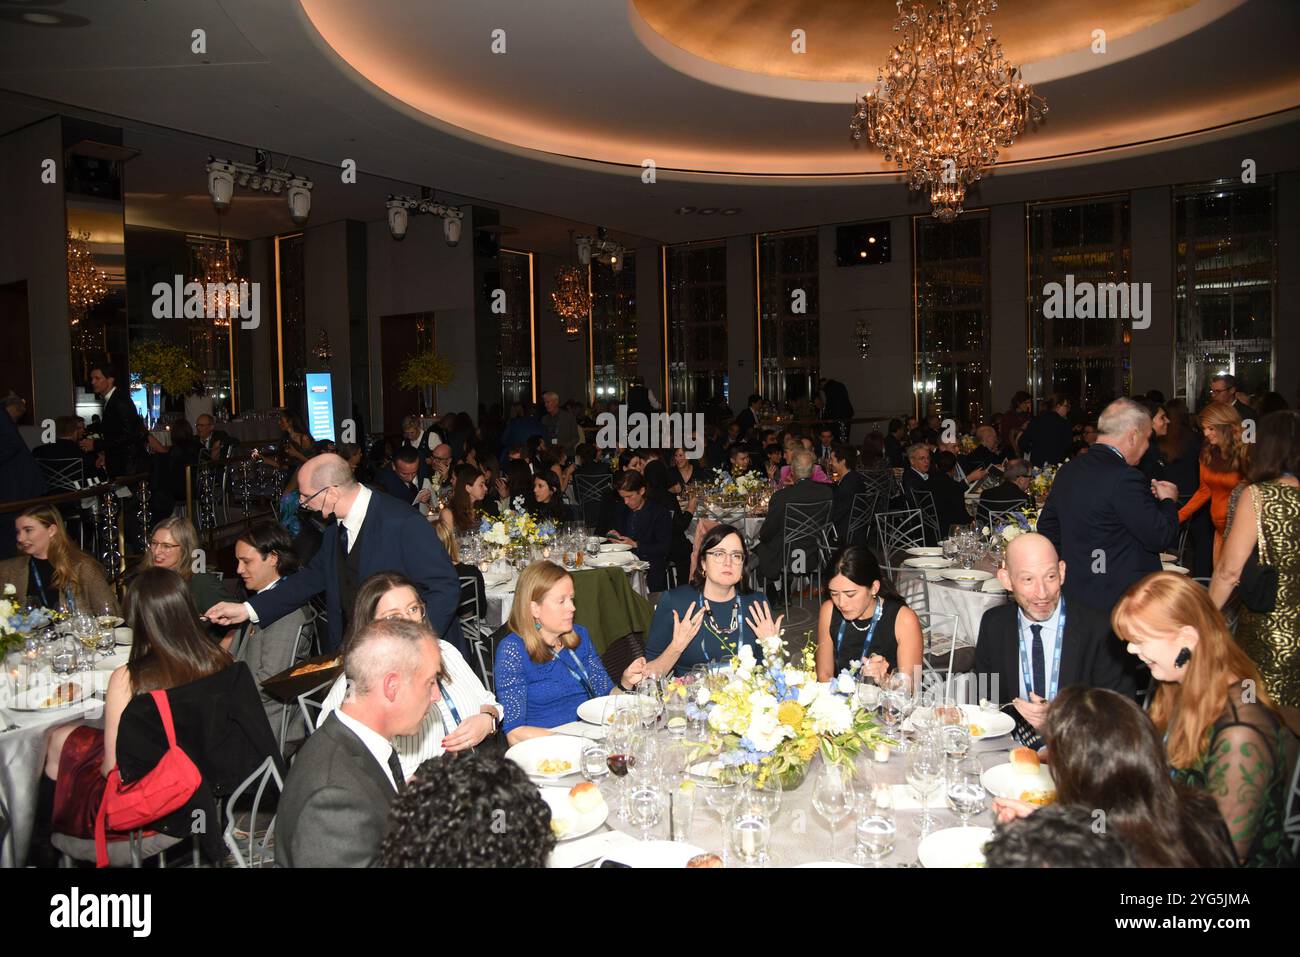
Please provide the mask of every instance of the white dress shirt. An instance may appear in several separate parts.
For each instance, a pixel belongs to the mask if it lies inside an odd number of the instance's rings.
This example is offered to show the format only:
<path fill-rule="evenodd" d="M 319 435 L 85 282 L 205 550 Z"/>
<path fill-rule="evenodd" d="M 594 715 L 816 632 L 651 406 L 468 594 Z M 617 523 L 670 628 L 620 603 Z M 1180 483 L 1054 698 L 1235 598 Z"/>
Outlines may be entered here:
<path fill-rule="evenodd" d="M 395 780 L 388 762 L 394 749 L 390 742 L 381 735 L 358 720 L 348 715 L 340 709 L 337 713 L 337 718 L 358 736 L 367 749 L 375 758 L 383 770 L 386 777 L 393 785 L 395 792 L 400 788 Z"/>
<path fill-rule="evenodd" d="M 1026 688 L 1023 662 L 1028 659 L 1032 675 L 1033 658 L 1032 651 L 1033 636 L 1029 626 L 1033 624 L 1042 625 L 1041 636 L 1044 650 L 1045 674 L 1046 683 L 1050 686 L 1060 621 L 1061 604 L 1059 600 L 1049 619 L 1041 622 L 1034 622 L 1027 618 L 1022 610 L 1016 611 L 1022 652 L 1018 653 L 1017 666 L 1019 673 L 1019 696 L 1025 700 L 1029 700 L 1030 688 Z"/>
<path fill-rule="evenodd" d="M 504 709 L 484 687 L 457 649 L 445 641 L 439 640 L 445 677 L 442 683 L 445 693 L 450 695 L 463 722 L 480 713 L 485 705 L 497 711 L 498 727 L 504 718 Z M 432 705 L 415 734 L 396 736 L 392 741 L 406 778 L 410 778 L 424 761 L 444 753 L 442 741 L 455 725 L 450 709 L 444 699 Z M 345 698 L 346 688 L 345 676 L 340 674 L 324 700 L 319 721 L 323 721 L 330 712 L 339 709 Z"/>

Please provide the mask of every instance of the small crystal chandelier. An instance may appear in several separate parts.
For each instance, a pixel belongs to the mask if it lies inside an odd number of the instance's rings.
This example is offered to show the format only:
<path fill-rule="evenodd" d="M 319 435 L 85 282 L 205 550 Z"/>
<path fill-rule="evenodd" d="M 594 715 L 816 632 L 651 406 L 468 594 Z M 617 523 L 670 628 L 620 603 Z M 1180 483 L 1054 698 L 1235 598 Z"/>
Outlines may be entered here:
<path fill-rule="evenodd" d="M 878 86 L 858 102 L 849 126 L 856 141 L 866 133 L 869 141 L 883 151 L 885 160 L 907 174 L 911 190 L 929 189 L 933 217 L 951 223 L 963 210 L 966 187 L 981 178 L 983 168 L 995 164 L 1001 148 L 1010 147 L 1029 122 L 1038 123 L 1047 111 L 1044 99 L 1022 80 L 1019 69 L 1006 62 L 987 15 L 997 9 L 996 0 L 939 0 L 933 13 L 917 2 L 904 14 L 903 0 L 897 0 L 898 18 L 893 30 L 902 35 L 877 77 Z"/>
<path fill-rule="evenodd" d="M 90 232 L 82 231 L 75 235 L 69 230 L 67 237 L 67 272 L 68 302 L 71 325 L 78 325 L 86 312 L 103 300 L 108 291 L 108 277 L 96 264 L 89 247 Z"/>
<path fill-rule="evenodd" d="M 240 287 L 247 281 L 238 274 L 239 251 L 231 247 L 228 240 L 221 240 L 216 243 L 205 243 L 194 248 L 199 274 L 193 281 L 202 285 L 204 289 L 206 315 L 213 318 L 214 327 L 228 330 L 231 318 L 239 314 L 240 300 Z"/>
<path fill-rule="evenodd" d="M 563 321 L 566 335 L 572 337 L 577 336 L 581 329 L 581 323 L 589 315 L 591 308 L 591 298 L 587 283 L 587 270 L 577 266 L 566 266 L 558 267 L 555 276 L 555 289 L 551 294 L 553 308 Z"/>
<path fill-rule="evenodd" d="M 871 348 L 871 330 L 869 320 L 865 318 L 860 318 L 855 321 L 854 336 L 857 349 L 860 359 L 869 359 Z"/>
<path fill-rule="evenodd" d="M 326 367 L 329 367 L 332 359 L 332 352 L 327 331 L 323 329 L 320 330 L 312 350 L 313 357 Z"/>

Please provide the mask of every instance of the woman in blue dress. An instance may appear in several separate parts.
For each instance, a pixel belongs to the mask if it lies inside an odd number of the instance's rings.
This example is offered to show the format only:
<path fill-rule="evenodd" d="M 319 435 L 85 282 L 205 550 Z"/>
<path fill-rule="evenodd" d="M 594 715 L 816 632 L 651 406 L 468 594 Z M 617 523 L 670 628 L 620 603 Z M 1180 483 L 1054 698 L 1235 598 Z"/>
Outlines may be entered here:
<path fill-rule="evenodd" d="M 574 589 L 571 575 L 551 561 L 539 561 L 528 566 L 520 575 L 509 620 L 512 630 L 497 646 L 494 667 L 495 692 L 506 713 L 502 727 L 511 746 L 526 739 L 552 734 L 555 727 L 577 720 L 577 708 L 589 699 L 616 692 L 604 664 L 583 626 L 575 624 Z M 632 691 L 643 676 L 645 658 L 637 658 L 621 676 L 620 690 Z"/>
<path fill-rule="evenodd" d="M 783 615 L 773 621 L 768 603 L 760 593 L 749 591 L 746 581 L 747 548 L 738 529 L 724 523 L 709 530 L 701 541 L 696 570 L 689 584 L 664 592 L 655 610 L 647 640 L 645 673 L 657 677 L 688 674 L 696 664 L 728 661 L 744 645 L 753 646 L 756 659 L 763 657 L 758 640 L 780 635 Z"/>

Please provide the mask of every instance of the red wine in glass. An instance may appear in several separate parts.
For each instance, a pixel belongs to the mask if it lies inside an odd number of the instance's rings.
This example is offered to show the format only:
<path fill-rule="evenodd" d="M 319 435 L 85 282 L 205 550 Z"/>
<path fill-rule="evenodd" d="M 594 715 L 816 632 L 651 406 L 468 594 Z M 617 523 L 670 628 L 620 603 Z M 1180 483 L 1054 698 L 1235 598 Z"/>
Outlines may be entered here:
<path fill-rule="evenodd" d="M 627 773 L 629 769 L 635 766 L 635 759 L 632 755 L 616 754 L 610 754 L 607 759 L 607 764 L 610 771 L 617 777 L 623 778 Z"/>

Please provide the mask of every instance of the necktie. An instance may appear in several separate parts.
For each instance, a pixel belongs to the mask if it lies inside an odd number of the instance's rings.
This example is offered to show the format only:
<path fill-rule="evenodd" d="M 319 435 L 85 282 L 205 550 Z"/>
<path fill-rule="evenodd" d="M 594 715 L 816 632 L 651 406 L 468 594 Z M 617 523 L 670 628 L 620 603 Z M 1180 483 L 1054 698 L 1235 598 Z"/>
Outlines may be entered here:
<path fill-rule="evenodd" d="M 399 759 L 394 749 L 388 756 L 388 766 L 396 784 L 396 790 L 400 795 L 405 789 L 405 783 L 404 776 Z"/>
<path fill-rule="evenodd" d="M 1041 634 L 1042 626 L 1038 624 L 1031 624 L 1030 629 L 1033 636 L 1031 653 L 1032 657 L 1033 679 L 1034 688 L 1032 690 L 1041 697 L 1046 698 L 1045 654 Z"/>
<path fill-rule="evenodd" d="M 341 521 L 338 522 L 339 534 L 339 543 L 342 550 L 343 554 L 347 554 L 349 550 L 348 537 L 348 530 L 346 525 Z"/>

